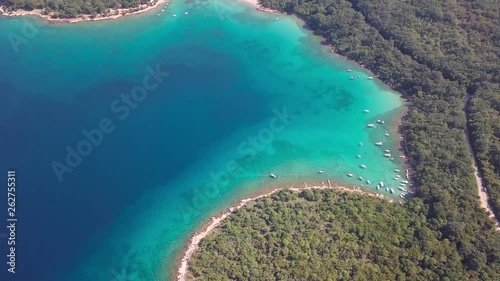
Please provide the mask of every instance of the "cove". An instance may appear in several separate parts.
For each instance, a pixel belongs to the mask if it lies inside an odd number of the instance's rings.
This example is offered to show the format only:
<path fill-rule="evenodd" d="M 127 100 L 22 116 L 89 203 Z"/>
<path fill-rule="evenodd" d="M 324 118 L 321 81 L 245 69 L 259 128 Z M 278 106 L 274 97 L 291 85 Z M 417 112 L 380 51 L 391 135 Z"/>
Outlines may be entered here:
<path fill-rule="evenodd" d="M 0 42 L 0 95 L 0 143 L 2 147 L 1 170 L 15 169 L 18 183 L 17 198 L 18 280 L 56 281 L 165 280 L 172 277 L 175 258 L 194 231 L 214 214 L 229 206 L 231 202 L 268 186 L 291 182 L 331 180 L 348 185 L 364 186 L 372 191 L 380 180 L 396 189 L 395 169 L 403 170 L 397 151 L 398 140 L 395 127 L 403 105 L 400 98 L 377 81 L 369 79 L 370 74 L 330 52 L 294 18 L 261 13 L 240 3 L 226 0 L 176 2 L 158 17 L 156 12 L 114 21 L 77 24 L 43 24 L 32 18 L 0 18 L 0 34 L 21 34 L 23 26 L 30 22 L 38 29 L 16 52 L 5 35 Z M 147 87 L 139 99 L 134 98 L 149 72 L 157 67 L 167 74 L 156 86 Z M 81 155 L 81 160 L 68 165 L 68 147 Z M 57 176 L 53 167 L 54 161 L 72 170 Z M 83 155 L 77 149 L 82 140 L 92 144 L 91 153 L 82 146 Z M 107 129 L 100 138 L 94 130 L 103 126 Z M 384 157 L 384 150 L 391 150 L 394 160 Z M 6 252 L 6 243 L 0 243 L 1 252 Z M 392 196 L 383 189 L 379 189 L 385 196 Z M 377 128 L 366 127 L 373 122 Z"/>

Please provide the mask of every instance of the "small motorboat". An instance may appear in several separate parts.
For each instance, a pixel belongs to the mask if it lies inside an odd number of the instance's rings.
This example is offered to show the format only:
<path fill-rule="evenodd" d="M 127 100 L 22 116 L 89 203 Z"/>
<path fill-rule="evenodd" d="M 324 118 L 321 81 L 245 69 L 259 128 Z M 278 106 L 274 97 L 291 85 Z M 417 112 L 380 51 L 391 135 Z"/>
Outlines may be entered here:
<path fill-rule="evenodd" d="M 384 144 L 381 142 L 377 142 L 376 145 L 378 146 L 382 146 Z"/>
<path fill-rule="evenodd" d="M 271 173 L 269 176 L 272 178 L 276 178 L 277 176 L 275 174 Z"/>
<path fill-rule="evenodd" d="M 377 123 L 382 124 L 384 124 L 386 122 L 382 120 L 377 120 Z"/>
<path fill-rule="evenodd" d="M 391 158 L 391 154 L 385 153 L 387 154 L 384 154 L 385 157 L 390 158 Z"/>
<path fill-rule="evenodd" d="M 368 124 L 367 127 L 371 128 L 375 128 L 376 127 L 375 124 Z"/>
<path fill-rule="evenodd" d="M 384 187 L 384 183 L 382 182 L 381 182 L 378 184 L 382 187 Z"/>
<path fill-rule="evenodd" d="M 361 168 L 365 169 L 366 167 L 366 165 L 362 164 L 361 163 L 360 168 Z"/>
<path fill-rule="evenodd" d="M 356 157 L 359 158 L 361 158 L 361 155 L 357 155 Z"/>
<path fill-rule="evenodd" d="M 399 173 L 401 171 L 398 169 L 394 169 L 394 171 Z"/>
<path fill-rule="evenodd" d="M 353 177 L 353 174 L 350 173 L 346 175 L 349 177 Z"/>
<path fill-rule="evenodd" d="M 323 174 L 324 172 L 324 170 L 320 170 L 319 169 L 318 174 Z"/>
<path fill-rule="evenodd" d="M 370 180 L 366 180 L 367 185 L 368 184 L 371 184 L 371 181 Z"/>
<path fill-rule="evenodd" d="M 369 113 L 369 111 L 370 110 L 366 109 L 365 108 L 364 113 Z"/>

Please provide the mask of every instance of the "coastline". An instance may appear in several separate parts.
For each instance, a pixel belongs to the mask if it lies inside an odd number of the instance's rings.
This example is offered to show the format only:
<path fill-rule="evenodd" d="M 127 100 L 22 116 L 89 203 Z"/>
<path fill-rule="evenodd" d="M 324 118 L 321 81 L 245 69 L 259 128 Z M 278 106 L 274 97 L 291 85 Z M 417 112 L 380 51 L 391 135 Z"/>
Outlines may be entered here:
<path fill-rule="evenodd" d="M 387 200 L 393 204 L 394 200 L 385 197 L 384 195 L 362 189 L 354 186 L 348 187 L 341 185 L 332 185 L 331 181 L 327 179 L 327 185 L 322 180 L 321 185 L 314 184 L 310 186 L 305 182 L 303 182 L 303 186 L 299 187 L 292 185 L 278 188 L 274 187 L 271 190 L 267 189 L 262 190 L 254 195 L 253 196 L 238 200 L 238 203 L 211 217 L 209 221 L 202 225 L 202 227 L 192 235 L 188 242 L 183 248 L 180 255 L 176 259 L 174 263 L 176 275 L 171 280 L 183 281 L 187 280 L 189 264 L 192 256 L 197 249 L 201 240 L 207 236 L 229 216 L 230 214 L 244 206 L 248 203 L 264 197 L 269 196 L 279 191 L 286 189 L 296 192 L 300 192 L 304 190 L 313 189 L 335 189 L 344 192 L 351 192 L 383 199 Z M 286 185 L 285 183 L 280 186 Z"/>
<path fill-rule="evenodd" d="M 123 8 L 115 9 L 110 11 L 109 15 L 103 16 L 99 15 L 93 18 L 89 15 L 79 15 L 78 17 L 69 19 L 67 18 L 51 18 L 50 15 L 44 15 L 40 9 L 35 9 L 31 11 L 22 10 L 18 10 L 11 12 L 5 12 L 3 6 L 0 6 L 0 17 L 11 17 L 34 16 L 40 18 L 50 23 L 72 23 L 87 22 L 98 21 L 113 20 L 140 14 L 153 10 L 164 4 L 168 5 L 171 2 L 168 0 L 156 0 L 156 2 L 153 0 L 148 4 L 138 5 L 140 6 L 136 8 Z"/>
<path fill-rule="evenodd" d="M 259 11 L 267 13 L 276 14 L 281 14 L 281 12 L 280 11 L 268 8 L 265 7 L 260 4 L 259 0 L 239 0 L 242 2 L 254 8 Z"/>
<path fill-rule="evenodd" d="M 153 10 L 163 4 L 170 5 L 170 0 L 156 0 L 151 0 L 149 4 L 143 4 L 136 8 L 126 8 L 112 9 L 108 15 L 104 16 L 99 15 L 95 17 L 90 17 L 92 16 L 83 14 L 73 18 L 51 18 L 51 15 L 44 15 L 42 9 L 35 9 L 30 11 L 24 10 L 18 10 L 10 12 L 6 12 L 3 6 L 0 6 L 0 17 L 13 17 L 34 16 L 50 23 L 67 23 L 69 24 L 74 23 L 100 21 L 113 20 L 140 14 Z M 242 2 L 262 12 L 274 14 L 281 14 L 281 11 L 266 8 L 259 3 L 259 0 L 239 0 Z"/>

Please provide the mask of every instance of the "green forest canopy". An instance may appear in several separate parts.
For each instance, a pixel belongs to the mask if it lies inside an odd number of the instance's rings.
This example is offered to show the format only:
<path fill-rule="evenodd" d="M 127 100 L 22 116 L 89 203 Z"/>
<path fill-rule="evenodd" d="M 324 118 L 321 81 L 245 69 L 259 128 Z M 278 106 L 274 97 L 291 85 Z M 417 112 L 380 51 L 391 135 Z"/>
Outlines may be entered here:
<path fill-rule="evenodd" d="M 300 193 L 284 190 L 248 204 L 231 214 L 211 233 L 201 241 L 198 250 L 193 254 L 189 267 L 190 280 L 399 280 L 448 280 L 452 281 L 467 280 L 500 280 L 500 252 L 492 253 L 491 257 L 483 258 L 479 255 L 468 259 L 469 266 L 464 267 L 455 243 L 445 238 L 426 221 L 426 205 L 419 199 L 412 200 L 404 206 L 369 196 L 334 190 L 307 190 Z"/>

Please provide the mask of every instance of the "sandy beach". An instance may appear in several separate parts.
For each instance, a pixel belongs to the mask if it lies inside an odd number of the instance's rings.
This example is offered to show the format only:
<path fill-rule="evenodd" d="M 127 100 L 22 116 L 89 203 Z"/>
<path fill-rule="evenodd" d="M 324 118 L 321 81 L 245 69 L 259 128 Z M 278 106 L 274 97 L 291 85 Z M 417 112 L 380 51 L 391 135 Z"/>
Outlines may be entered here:
<path fill-rule="evenodd" d="M 193 235 L 189 242 L 182 252 L 182 256 L 177 260 L 176 265 L 177 275 L 174 280 L 181 281 L 187 281 L 189 262 L 194 252 L 196 251 L 201 240 L 208 235 L 228 217 L 233 212 L 239 209 L 247 204 L 260 198 L 269 196 L 276 192 L 287 188 L 292 191 L 299 192 L 309 189 L 334 189 L 346 192 L 352 192 L 384 199 L 384 195 L 370 192 L 354 186 L 350 188 L 344 186 L 334 185 L 333 186 L 329 179 L 327 182 L 321 182 L 321 184 L 314 184 L 309 186 L 305 181 L 301 187 L 295 187 L 291 185 L 286 187 L 276 188 L 272 189 L 271 191 L 267 190 L 263 193 L 249 198 L 241 199 L 237 205 L 228 208 L 227 211 L 223 212 L 218 215 L 211 217 L 211 220 L 202 226 L 201 230 Z M 393 202 L 390 198 L 386 200 Z"/>
<path fill-rule="evenodd" d="M 267 8 L 263 7 L 259 2 L 259 0 L 239 0 L 242 2 L 247 4 L 252 7 L 253 7 L 257 10 L 268 13 L 277 14 L 281 13 L 280 11 Z"/>
<path fill-rule="evenodd" d="M 35 9 L 31 11 L 19 10 L 8 12 L 4 10 L 4 7 L 0 6 L 0 16 L 11 17 L 30 16 L 34 16 L 39 17 L 49 22 L 60 23 L 73 23 L 93 21 L 113 20 L 116 19 L 144 13 L 152 10 L 164 4 L 168 6 L 169 0 L 151 0 L 150 4 L 143 4 L 136 8 L 128 9 L 111 9 L 109 15 L 103 16 L 99 15 L 95 17 L 91 17 L 90 15 L 81 15 L 75 18 L 69 19 L 51 18 L 51 15 L 43 15 L 41 9 Z M 132 11 L 138 8 L 138 11 Z"/>

